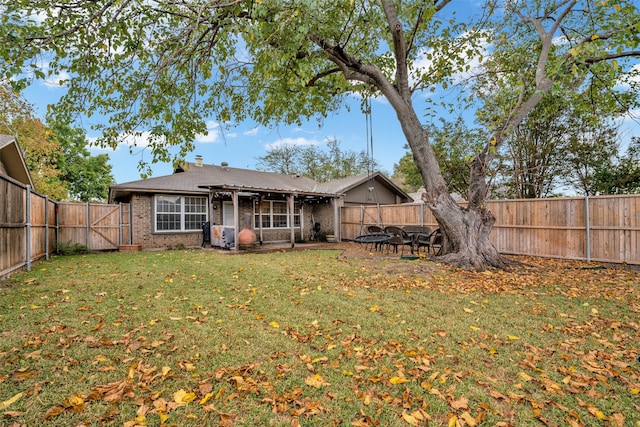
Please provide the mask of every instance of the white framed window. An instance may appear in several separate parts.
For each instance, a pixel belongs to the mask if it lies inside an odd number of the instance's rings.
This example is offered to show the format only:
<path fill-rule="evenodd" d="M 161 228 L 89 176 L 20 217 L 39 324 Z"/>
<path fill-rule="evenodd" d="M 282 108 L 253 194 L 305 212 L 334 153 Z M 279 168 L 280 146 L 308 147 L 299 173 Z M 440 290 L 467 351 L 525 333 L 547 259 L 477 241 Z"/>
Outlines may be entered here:
<path fill-rule="evenodd" d="M 207 221 L 207 197 L 194 196 L 156 195 L 154 198 L 154 231 L 159 232 L 168 232 L 197 231 L 202 230 L 202 223 Z"/>
<path fill-rule="evenodd" d="M 262 228 L 290 228 L 289 220 L 290 221 L 287 201 L 274 201 L 264 200 L 261 205 L 257 201 L 254 205 L 254 228 L 260 228 L 260 210 L 262 215 Z M 300 227 L 300 213 L 301 207 L 299 203 L 296 203 L 294 209 L 294 227 Z"/>

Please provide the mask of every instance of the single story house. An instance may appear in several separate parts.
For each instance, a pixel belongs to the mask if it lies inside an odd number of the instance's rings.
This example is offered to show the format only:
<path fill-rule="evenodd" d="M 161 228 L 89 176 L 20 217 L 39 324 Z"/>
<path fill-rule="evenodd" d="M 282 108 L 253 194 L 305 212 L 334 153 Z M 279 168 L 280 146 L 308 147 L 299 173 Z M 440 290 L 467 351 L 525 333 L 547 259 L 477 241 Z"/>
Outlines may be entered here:
<path fill-rule="evenodd" d="M 131 204 L 133 235 L 132 244 L 147 249 L 181 245 L 188 247 L 200 246 L 208 230 L 202 225 L 209 222 L 212 243 L 219 244 L 220 233 L 226 233 L 227 246 L 237 248 L 238 234 L 244 227 L 253 229 L 260 244 L 269 243 L 305 241 L 316 236 L 315 223 L 319 224 L 320 233 L 333 236 L 340 241 L 340 207 L 351 204 L 394 204 L 411 202 L 411 198 L 385 176 L 378 172 L 331 182 L 320 183 L 308 177 L 234 168 L 225 163 L 218 165 L 203 164 L 201 156 L 196 156 L 196 162 L 185 164 L 170 175 L 129 182 L 110 186 L 109 203 L 127 203 Z"/>

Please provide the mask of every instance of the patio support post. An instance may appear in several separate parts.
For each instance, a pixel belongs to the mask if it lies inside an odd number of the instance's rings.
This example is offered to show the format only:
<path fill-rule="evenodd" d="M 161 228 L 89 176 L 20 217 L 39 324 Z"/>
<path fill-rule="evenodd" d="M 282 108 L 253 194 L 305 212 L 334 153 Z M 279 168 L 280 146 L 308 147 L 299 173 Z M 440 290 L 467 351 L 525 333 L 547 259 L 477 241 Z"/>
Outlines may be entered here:
<path fill-rule="evenodd" d="M 340 203 L 340 199 L 334 198 L 332 200 L 331 198 L 334 208 L 334 234 L 337 242 L 341 242 L 341 234 Z"/>
<path fill-rule="evenodd" d="M 238 190 L 233 190 L 232 194 L 234 214 L 234 250 L 236 253 L 239 249 L 238 238 L 240 221 L 238 195 Z"/>
<path fill-rule="evenodd" d="M 305 221 L 304 220 L 304 202 L 301 202 L 300 215 L 300 239 L 302 242 L 305 241 L 305 240 L 304 235 L 305 237 L 304 225 Z"/>
<path fill-rule="evenodd" d="M 123 243 L 123 222 L 122 218 L 123 212 L 122 202 L 120 202 L 118 206 L 119 210 L 118 220 L 119 222 L 119 237 L 118 235 L 120 247 Z"/>
<path fill-rule="evenodd" d="M 287 196 L 288 200 L 289 214 L 290 236 L 291 248 L 294 248 L 295 244 L 295 232 L 294 209 L 294 194 L 290 194 Z"/>
<path fill-rule="evenodd" d="M 132 205 L 130 201 L 128 204 L 129 222 L 128 226 L 129 236 L 129 244 L 133 245 L 134 244 L 133 239 L 133 214 Z"/>
<path fill-rule="evenodd" d="M 259 243 L 261 247 L 263 243 L 263 227 L 262 220 L 263 222 L 262 213 L 262 206 L 264 198 L 264 194 L 260 194 L 259 197 L 258 215 L 259 219 L 258 223 L 259 231 Z"/>

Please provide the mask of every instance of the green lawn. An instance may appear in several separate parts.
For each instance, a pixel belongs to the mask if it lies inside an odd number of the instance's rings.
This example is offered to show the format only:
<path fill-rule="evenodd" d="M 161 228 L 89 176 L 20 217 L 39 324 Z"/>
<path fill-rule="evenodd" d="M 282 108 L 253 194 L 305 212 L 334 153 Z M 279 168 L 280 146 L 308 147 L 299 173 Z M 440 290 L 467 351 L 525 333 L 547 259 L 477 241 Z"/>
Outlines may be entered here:
<path fill-rule="evenodd" d="M 571 426 L 640 426 L 640 274 L 626 271 L 595 269 L 586 264 L 533 259 L 512 272 L 469 272 L 453 270 L 424 260 L 338 259 L 338 251 L 318 250 L 302 252 L 233 255 L 202 251 L 169 251 L 57 257 L 0 283 L 0 408 L 4 425 L 225 426 L 474 426 L 566 425 Z"/>

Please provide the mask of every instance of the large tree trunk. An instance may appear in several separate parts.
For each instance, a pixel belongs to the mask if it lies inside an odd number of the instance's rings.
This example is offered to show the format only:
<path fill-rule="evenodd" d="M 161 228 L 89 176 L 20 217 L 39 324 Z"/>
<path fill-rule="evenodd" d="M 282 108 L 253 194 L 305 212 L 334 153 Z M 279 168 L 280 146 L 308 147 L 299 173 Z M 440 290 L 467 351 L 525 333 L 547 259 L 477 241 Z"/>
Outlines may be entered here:
<path fill-rule="evenodd" d="M 490 152 L 486 150 L 478 155 L 472 165 L 469 207 L 465 208 L 459 206 L 451 196 L 440 170 L 435 154 L 429 141 L 429 137 L 412 108 L 401 108 L 396 110 L 405 135 L 413 152 L 414 160 L 424 181 L 426 192 L 423 197 L 425 202 L 437 220 L 443 234 L 444 240 L 441 254 L 438 258 L 439 261 L 458 267 L 466 269 L 484 270 L 491 267 L 504 268 L 508 265 L 490 241 L 489 236 L 496 218 L 485 208 L 486 192 L 486 166 L 490 158 Z"/>
<path fill-rule="evenodd" d="M 393 48 L 396 60 L 395 84 L 391 84 L 381 72 L 374 66 L 357 63 L 349 70 L 358 74 L 359 79 L 378 88 L 393 107 L 413 154 L 414 160 L 422 176 L 426 191 L 424 201 L 433 213 L 440 226 L 444 238 L 444 242 L 439 260 L 454 266 L 469 269 L 483 270 L 490 267 L 504 268 L 506 264 L 488 238 L 496 218 L 483 206 L 486 195 L 486 187 L 485 174 L 491 151 L 487 149 L 478 155 L 472 166 L 471 189 L 472 198 L 468 208 L 462 208 L 452 198 L 442 175 L 439 164 L 429 140 L 429 135 L 422 125 L 412 104 L 412 92 L 409 87 L 407 60 L 406 53 L 407 49 L 401 24 L 397 17 L 394 3 L 389 0 L 383 0 L 382 4 L 393 38 Z M 341 60 L 337 55 L 333 55 L 333 60 L 340 65 Z M 346 78 L 354 77 L 345 69 Z M 345 62 L 342 67 L 348 68 Z"/>
<path fill-rule="evenodd" d="M 467 208 L 460 207 L 447 193 L 440 196 L 433 202 L 427 202 L 430 209 L 436 218 L 444 236 L 442 253 L 436 260 L 461 268 L 481 271 L 491 267 L 506 268 L 507 264 L 490 241 L 489 236 L 495 222 L 495 218 L 492 213 L 484 208 L 471 207 Z"/>

